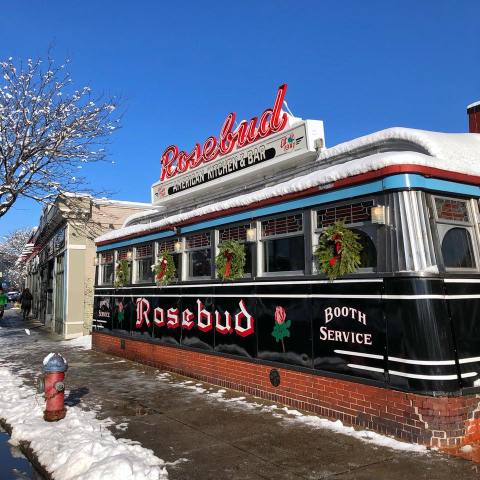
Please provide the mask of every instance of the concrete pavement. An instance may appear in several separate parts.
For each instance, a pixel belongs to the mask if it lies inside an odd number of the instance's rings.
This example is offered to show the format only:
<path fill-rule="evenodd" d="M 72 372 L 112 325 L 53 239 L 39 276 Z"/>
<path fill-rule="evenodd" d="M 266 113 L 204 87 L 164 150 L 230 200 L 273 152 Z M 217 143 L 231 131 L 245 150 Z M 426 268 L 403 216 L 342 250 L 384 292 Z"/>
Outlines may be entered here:
<path fill-rule="evenodd" d="M 138 441 L 168 463 L 167 468 L 171 479 L 207 480 L 212 479 L 272 480 L 323 479 L 360 480 L 364 479 L 467 480 L 480 478 L 480 465 L 434 452 L 424 454 L 396 451 L 366 443 L 349 436 L 323 429 L 313 428 L 294 420 L 295 416 L 270 405 L 266 401 L 242 396 L 238 392 L 223 391 L 214 386 L 173 375 L 165 375 L 155 369 L 117 358 L 70 346 L 44 331 L 38 322 L 32 321 L 23 324 L 18 311 L 8 310 L 0 325 L 0 361 L 14 362 L 25 382 L 32 385 L 41 369 L 42 360 L 49 351 L 58 351 L 70 360 L 66 382 L 68 391 L 67 404 L 95 410 L 100 418 L 110 418 L 114 423 L 109 427 L 115 436 Z M 31 335 L 25 334 L 24 327 L 30 328 Z"/>

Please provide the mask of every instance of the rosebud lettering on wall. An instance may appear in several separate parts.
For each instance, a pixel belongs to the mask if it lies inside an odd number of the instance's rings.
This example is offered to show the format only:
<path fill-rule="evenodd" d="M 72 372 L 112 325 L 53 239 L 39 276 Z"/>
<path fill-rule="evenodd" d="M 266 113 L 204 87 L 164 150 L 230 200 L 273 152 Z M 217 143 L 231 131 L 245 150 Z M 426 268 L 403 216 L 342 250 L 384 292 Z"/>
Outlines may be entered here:
<path fill-rule="evenodd" d="M 330 329 L 326 325 L 338 318 L 354 320 L 365 326 L 367 325 L 367 315 L 359 310 L 351 307 L 342 306 L 344 307 L 329 307 L 324 309 L 324 317 L 325 325 L 320 327 L 320 340 L 325 341 L 331 341 L 355 344 L 368 345 L 372 345 L 372 334 L 368 333 Z"/>
<path fill-rule="evenodd" d="M 201 332 L 208 332 L 212 330 L 214 326 L 216 331 L 221 334 L 231 334 L 234 332 L 241 337 L 245 337 L 254 333 L 254 329 L 255 321 L 253 316 L 248 312 L 244 300 L 239 301 L 239 310 L 234 316 L 226 310 L 223 315 L 217 310 L 213 312 L 207 310 L 201 300 L 197 299 L 197 304 L 196 315 L 187 308 L 181 312 L 178 308 L 170 308 L 166 310 L 160 307 L 151 310 L 150 302 L 144 297 L 136 299 L 136 329 L 142 328 L 144 323 L 149 328 L 152 324 L 149 315 L 151 311 L 153 323 L 157 327 L 163 327 L 174 329 L 181 327 L 182 329 L 191 330 L 195 325 Z"/>

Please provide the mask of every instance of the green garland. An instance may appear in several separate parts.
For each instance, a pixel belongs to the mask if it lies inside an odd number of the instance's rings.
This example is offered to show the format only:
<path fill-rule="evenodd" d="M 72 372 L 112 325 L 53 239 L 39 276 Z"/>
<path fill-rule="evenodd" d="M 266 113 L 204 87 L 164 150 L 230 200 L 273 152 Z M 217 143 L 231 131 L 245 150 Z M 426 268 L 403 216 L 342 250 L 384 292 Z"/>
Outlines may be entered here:
<path fill-rule="evenodd" d="M 169 284 L 175 276 L 176 272 L 176 269 L 173 257 L 169 252 L 165 250 L 159 254 L 159 258 L 156 264 L 151 266 L 155 276 L 155 281 L 157 285 L 162 285 L 164 286 Z"/>
<path fill-rule="evenodd" d="M 314 253 L 317 260 L 320 271 L 326 274 L 332 280 L 338 277 L 346 274 L 355 272 L 361 264 L 360 254 L 362 250 L 362 245 L 358 242 L 359 236 L 349 229 L 345 227 L 344 222 L 339 221 L 324 230 L 320 237 L 319 245 Z"/>
<path fill-rule="evenodd" d="M 226 240 L 219 245 L 219 252 L 215 260 L 218 277 L 223 280 L 233 280 L 243 278 L 246 260 L 245 245 L 235 240 Z"/>
<path fill-rule="evenodd" d="M 130 262 L 124 259 L 117 261 L 115 276 L 115 281 L 114 283 L 115 287 L 123 287 L 129 281 L 130 271 Z"/>

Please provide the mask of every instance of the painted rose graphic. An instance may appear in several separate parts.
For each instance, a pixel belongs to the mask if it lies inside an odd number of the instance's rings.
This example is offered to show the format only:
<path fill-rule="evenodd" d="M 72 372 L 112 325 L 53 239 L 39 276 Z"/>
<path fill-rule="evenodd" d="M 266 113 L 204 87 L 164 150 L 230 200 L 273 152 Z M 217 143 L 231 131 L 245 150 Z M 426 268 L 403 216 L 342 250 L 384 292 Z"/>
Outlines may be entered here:
<path fill-rule="evenodd" d="M 286 313 L 285 309 L 281 306 L 277 306 L 274 313 L 274 317 L 275 323 L 274 328 L 272 332 L 272 336 L 274 337 L 277 342 L 281 342 L 282 347 L 282 351 L 285 352 L 285 346 L 284 337 L 290 337 L 290 333 L 289 329 L 291 325 L 291 321 L 286 319 Z"/>

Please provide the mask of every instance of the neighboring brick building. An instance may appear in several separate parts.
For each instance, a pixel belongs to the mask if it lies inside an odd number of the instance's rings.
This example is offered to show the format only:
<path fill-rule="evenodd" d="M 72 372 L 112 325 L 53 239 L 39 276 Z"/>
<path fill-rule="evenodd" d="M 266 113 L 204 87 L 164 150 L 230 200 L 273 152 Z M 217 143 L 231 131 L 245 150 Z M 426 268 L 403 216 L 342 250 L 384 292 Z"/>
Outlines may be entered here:
<path fill-rule="evenodd" d="M 26 285 L 33 293 L 33 314 L 52 330 L 66 338 L 72 338 L 90 332 L 93 304 L 93 290 L 95 275 L 95 247 L 93 239 L 100 234 L 121 227 L 125 218 L 134 213 L 147 210 L 150 204 L 93 198 L 87 195 L 71 195 L 62 195 L 51 205 L 44 208 L 37 228 L 30 239 L 26 253 L 23 257 L 27 270 Z"/>

